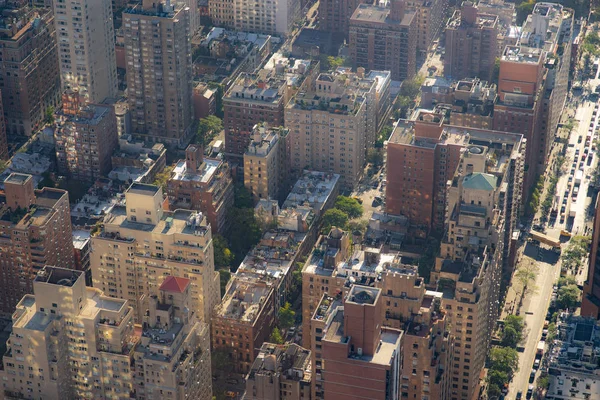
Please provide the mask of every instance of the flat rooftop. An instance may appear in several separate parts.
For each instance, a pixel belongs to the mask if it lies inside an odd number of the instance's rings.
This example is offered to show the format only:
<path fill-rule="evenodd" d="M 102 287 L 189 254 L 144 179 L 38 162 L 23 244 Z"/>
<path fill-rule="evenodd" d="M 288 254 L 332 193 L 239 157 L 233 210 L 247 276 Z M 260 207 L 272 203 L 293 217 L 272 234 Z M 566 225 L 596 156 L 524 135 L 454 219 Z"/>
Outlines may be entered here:
<path fill-rule="evenodd" d="M 160 189 L 158 186 L 140 183 L 134 183 L 127 189 L 126 193 L 142 194 L 147 195 L 149 194 L 152 195 L 156 194 Z"/>
<path fill-rule="evenodd" d="M 209 183 L 212 179 L 220 165 L 223 163 L 221 160 L 209 158 L 203 158 L 203 161 L 198 171 L 192 171 L 188 170 L 185 160 L 180 160 L 175 167 L 171 179 L 178 181 L 190 181 L 202 183 Z"/>
<path fill-rule="evenodd" d="M 71 287 L 82 274 L 83 272 L 75 270 L 69 269 L 50 266 L 46 266 L 41 270 L 39 271 L 34 279 L 34 282 L 38 282 L 70 287 Z"/>
<path fill-rule="evenodd" d="M 222 301 L 215 309 L 215 311 L 218 317 L 253 324 L 266 303 L 272 295 L 273 287 L 272 283 L 264 281 L 261 276 L 243 271 L 238 271 L 234 276 Z"/>
<path fill-rule="evenodd" d="M 352 21 L 374 23 L 379 23 L 389 25 L 410 26 L 410 24 L 415 15 L 414 11 L 406 10 L 401 21 L 396 21 L 389 18 L 390 10 L 389 8 L 375 5 L 365 4 L 360 4 L 349 19 Z"/>
<path fill-rule="evenodd" d="M 541 49 L 527 47 L 525 46 L 506 46 L 502 55 L 501 60 L 510 62 L 530 64 L 538 64 L 542 58 L 542 53 Z"/>

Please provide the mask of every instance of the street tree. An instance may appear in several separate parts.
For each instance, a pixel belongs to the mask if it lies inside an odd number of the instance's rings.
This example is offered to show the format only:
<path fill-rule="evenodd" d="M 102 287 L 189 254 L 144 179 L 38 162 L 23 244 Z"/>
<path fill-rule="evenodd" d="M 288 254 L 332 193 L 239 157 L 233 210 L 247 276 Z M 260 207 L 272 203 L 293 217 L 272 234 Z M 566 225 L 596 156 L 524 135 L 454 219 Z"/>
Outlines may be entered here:
<path fill-rule="evenodd" d="M 233 254 L 229 248 L 226 239 L 222 235 L 218 234 L 214 234 L 213 237 L 214 261 L 215 265 L 218 269 L 226 267 L 229 268 L 233 260 Z"/>
<path fill-rule="evenodd" d="M 532 291 L 535 290 L 535 285 L 531 283 L 535 281 L 539 269 L 534 260 L 530 260 L 521 266 L 519 268 L 515 274 L 515 277 L 520 284 L 522 288 L 522 292 L 521 296 L 523 297 L 528 290 Z"/>
<path fill-rule="evenodd" d="M 558 291 L 557 300 L 557 305 L 562 309 L 572 309 L 576 307 L 579 301 L 580 289 L 575 285 L 569 285 L 561 287 Z"/>
<path fill-rule="evenodd" d="M 328 231 L 331 227 L 335 226 L 340 228 L 344 228 L 348 222 L 348 214 L 336 208 L 334 208 L 326 211 L 323 215 L 323 230 Z"/>
<path fill-rule="evenodd" d="M 284 340 L 278 327 L 275 327 L 272 332 L 269 339 L 269 342 L 276 344 L 283 344 L 284 342 Z"/>
<path fill-rule="evenodd" d="M 356 218 L 361 217 L 364 211 L 362 206 L 356 199 L 341 195 L 337 197 L 335 204 L 335 208 L 344 212 L 350 218 Z"/>
<path fill-rule="evenodd" d="M 214 115 L 211 115 L 207 117 L 199 120 L 197 131 L 197 143 L 203 146 L 208 146 L 214 138 L 223 128 L 223 123 L 221 119 Z"/>
<path fill-rule="evenodd" d="M 518 362 L 519 356 L 517 350 L 512 348 L 504 347 L 495 347 L 490 350 L 489 358 L 490 364 L 490 369 L 505 373 L 510 381 L 518 370 Z"/>
<path fill-rule="evenodd" d="M 296 313 L 292 308 L 290 303 L 286 302 L 283 307 L 280 308 L 278 316 L 279 320 L 280 328 L 287 329 L 294 325 Z"/>

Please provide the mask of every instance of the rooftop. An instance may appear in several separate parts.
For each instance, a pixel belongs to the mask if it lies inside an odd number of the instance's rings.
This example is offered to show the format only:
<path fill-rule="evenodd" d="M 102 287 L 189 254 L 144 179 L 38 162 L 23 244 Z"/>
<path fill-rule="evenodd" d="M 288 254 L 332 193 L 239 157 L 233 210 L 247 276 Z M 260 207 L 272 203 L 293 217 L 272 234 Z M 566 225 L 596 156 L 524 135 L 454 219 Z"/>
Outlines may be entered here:
<path fill-rule="evenodd" d="M 238 321 L 244 323 L 254 324 L 257 318 L 268 301 L 271 301 L 271 296 L 273 296 L 273 282 L 265 279 L 250 272 L 238 271 L 228 285 L 227 291 L 220 304 L 215 308 L 215 312 L 218 317 Z"/>
<path fill-rule="evenodd" d="M 311 207 L 318 213 L 332 194 L 334 190 L 337 186 L 340 179 L 340 175 L 331 173 L 327 173 L 305 170 L 294 186 L 283 204 L 282 208 L 293 208 L 298 206 L 307 204 Z"/>
<path fill-rule="evenodd" d="M 70 269 L 62 268 L 51 266 L 45 266 L 42 270 L 38 271 L 38 272 L 33 282 L 38 282 L 52 284 L 54 285 L 71 287 L 75 282 L 82 274 L 83 272 Z"/>
<path fill-rule="evenodd" d="M 140 183 L 133 183 L 127 190 L 126 192 L 129 193 L 147 195 L 155 195 L 160 190 L 159 186 Z"/>
<path fill-rule="evenodd" d="M 530 64 L 539 64 L 543 56 L 541 49 L 532 48 L 521 46 L 506 46 L 502 55 L 501 60 L 510 62 Z"/>
<path fill-rule="evenodd" d="M 158 290 L 176 293 L 183 293 L 186 289 L 190 283 L 190 279 L 180 277 L 168 276 L 163 282 Z"/>
<path fill-rule="evenodd" d="M 219 167 L 223 164 L 223 160 L 208 158 L 205 157 L 197 172 L 188 170 L 185 160 L 180 160 L 175 167 L 171 179 L 177 181 L 192 181 L 202 183 L 207 183 L 211 182 Z"/>
<path fill-rule="evenodd" d="M 412 20 L 415 16 L 415 12 L 407 10 L 404 12 L 400 21 L 393 20 L 390 16 L 390 8 L 368 4 L 360 4 L 353 13 L 350 19 L 352 21 L 360 22 L 377 23 L 389 25 L 410 26 Z"/>
<path fill-rule="evenodd" d="M 253 364 L 249 373 L 248 379 L 253 379 L 257 375 L 275 376 L 279 375 L 286 379 L 291 380 L 300 381 L 298 380 L 310 381 L 311 377 L 311 371 L 310 350 L 305 349 L 294 343 L 281 345 L 264 342 Z"/>

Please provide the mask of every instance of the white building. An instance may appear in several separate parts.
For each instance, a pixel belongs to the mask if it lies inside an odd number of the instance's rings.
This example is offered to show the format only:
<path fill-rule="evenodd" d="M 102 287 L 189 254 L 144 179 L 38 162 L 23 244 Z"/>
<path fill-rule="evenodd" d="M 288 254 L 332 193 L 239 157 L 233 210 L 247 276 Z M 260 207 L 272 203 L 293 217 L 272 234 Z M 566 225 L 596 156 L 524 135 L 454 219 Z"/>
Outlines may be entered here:
<path fill-rule="evenodd" d="M 283 36 L 287 36 L 290 31 L 295 20 L 299 18 L 301 14 L 301 2 L 298 0 L 280 0 L 272 1 L 250 0 L 209 0 L 209 4 L 210 14 L 215 25 L 231 28 L 241 31 L 268 34 L 275 34 Z"/>
<path fill-rule="evenodd" d="M 99 103 L 107 98 L 117 96 L 117 79 L 112 5 L 111 1 L 89 0 L 57 0 L 53 2 L 62 87 L 64 89 L 78 90 L 90 103 Z"/>

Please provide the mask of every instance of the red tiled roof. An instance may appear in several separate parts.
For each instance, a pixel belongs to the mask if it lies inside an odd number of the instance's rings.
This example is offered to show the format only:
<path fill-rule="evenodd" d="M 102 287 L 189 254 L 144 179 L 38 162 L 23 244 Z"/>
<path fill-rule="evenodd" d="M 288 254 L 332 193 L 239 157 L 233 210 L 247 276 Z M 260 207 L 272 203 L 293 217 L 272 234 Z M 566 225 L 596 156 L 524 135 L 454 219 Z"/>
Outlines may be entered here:
<path fill-rule="evenodd" d="M 160 287 L 160 290 L 171 292 L 179 293 L 183 293 L 189 284 L 190 283 L 190 279 L 178 277 L 168 276 L 163 282 Z"/>

